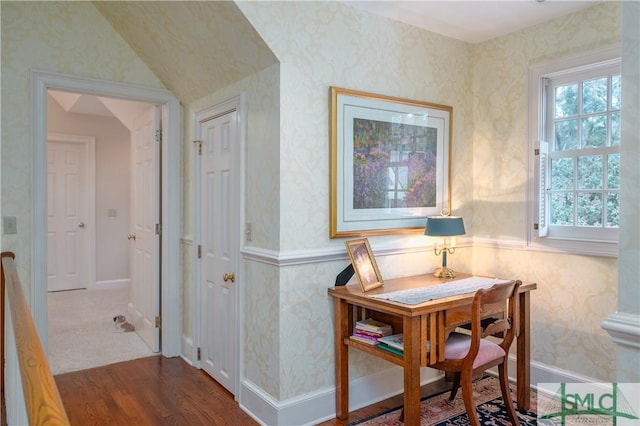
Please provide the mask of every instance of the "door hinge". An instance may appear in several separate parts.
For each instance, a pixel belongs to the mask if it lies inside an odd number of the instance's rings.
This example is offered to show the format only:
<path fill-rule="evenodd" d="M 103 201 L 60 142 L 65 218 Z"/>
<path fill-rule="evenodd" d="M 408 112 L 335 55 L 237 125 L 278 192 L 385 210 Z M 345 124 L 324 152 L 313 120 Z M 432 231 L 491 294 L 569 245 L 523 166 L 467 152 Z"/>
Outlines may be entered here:
<path fill-rule="evenodd" d="M 162 143 L 163 135 L 162 136 L 162 131 L 161 129 L 157 129 L 155 132 L 155 139 L 157 143 Z"/>
<path fill-rule="evenodd" d="M 200 140 L 194 140 L 193 143 L 198 145 L 198 155 L 202 155 L 202 141 Z"/>
<path fill-rule="evenodd" d="M 539 230 L 539 225 L 538 223 L 534 223 L 533 226 L 534 230 Z"/>
<path fill-rule="evenodd" d="M 534 149 L 534 155 L 538 156 L 539 154 L 540 156 L 540 150 L 541 149 L 538 148 Z"/>
<path fill-rule="evenodd" d="M 197 349 L 197 361 L 200 361 L 201 359 L 201 349 L 199 346 Z"/>
<path fill-rule="evenodd" d="M 160 316 L 156 316 L 155 319 L 155 328 L 161 328 L 161 318 Z"/>
<path fill-rule="evenodd" d="M 202 256 L 202 249 L 201 245 L 198 245 L 197 248 L 197 257 L 199 260 Z"/>
<path fill-rule="evenodd" d="M 155 229 L 156 236 L 157 235 L 161 235 L 162 233 L 162 225 L 160 224 L 156 224 Z"/>

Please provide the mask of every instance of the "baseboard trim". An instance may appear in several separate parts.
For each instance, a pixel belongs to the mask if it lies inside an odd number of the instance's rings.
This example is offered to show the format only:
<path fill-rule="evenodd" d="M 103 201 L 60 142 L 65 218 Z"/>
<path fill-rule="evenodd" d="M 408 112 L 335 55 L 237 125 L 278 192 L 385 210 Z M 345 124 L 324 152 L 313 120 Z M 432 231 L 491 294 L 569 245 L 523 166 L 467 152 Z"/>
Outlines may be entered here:
<path fill-rule="evenodd" d="M 130 286 L 131 280 L 129 278 L 125 279 L 111 280 L 96 281 L 94 285 L 89 287 L 89 290 L 106 289 L 127 288 Z"/>
<path fill-rule="evenodd" d="M 531 361 L 530 366 L 530 384 L 531 388 L 538 390 L 538 384 L 543 383 L 593 383 L 603 381 L 567 370 L 562 369 L 539 362 Z M 516 382 L 516 376 L 517 368 L 515 355 L 510 355 L 508 368 L 510 381 Z M 495 375 L 497 375 L 497 369 L 492 369 Z"/>
<path fill-rule="evenodd" d="M 182 334 L 181 341 L 181 350 L 180 357 L 190 365 L 199 368 L 194 362 L 195 359 L 194 354 L 193 342 L 191 338 Z"/>
<path fill-rule="evenodd" d="M 275 399 L 249 380 L 242 380 L 236 399 L 243 410 L 257 422 L 262 425 L 313 425 L 335 418 L 335 387 L 330 387 L 282 401 Z M 351 380 L 349 385 L 350 391 L 350 411 L 359 409 L 403 392 L 403 370 L 399 367 L 393 367 L 384 371 Z M 531 361 L 531 388 L 545 392 L 538 388 L 539 383 L 596 383 L 597 379 L 541 363 Z M 192 339 L 183 335 L 181 341 L 181 358 L 190 365 L 199 368 L 195 359 Z M 430 368 L 421 368 L 421 384 L 423 385 L 437 381 L 443 377 L 443 372 Z M 515 382 L 516 372 L 516 359 L 514 354 L 509 357 L 510 380 Z"/>
<path fill-rule="evenodd" d="M 284 401 L 276 401 L 250 381 L 244 379 L 241 383 L 240 395 L 238 400 L 242 409 L 262 425 L 312 425 L 324 421 L 335 418 L 335 388 L 331 387 Z M 378 373 L 355 379 L 350 382 L 350 411 L 366 406 L 403 392 L 403 370 L 399 367 L 394 367 Z M 421 383 L 424 385 L 438 380 L 443 376 L 441 372 L 428 368 L 422 368 L 421 373 Z"/>

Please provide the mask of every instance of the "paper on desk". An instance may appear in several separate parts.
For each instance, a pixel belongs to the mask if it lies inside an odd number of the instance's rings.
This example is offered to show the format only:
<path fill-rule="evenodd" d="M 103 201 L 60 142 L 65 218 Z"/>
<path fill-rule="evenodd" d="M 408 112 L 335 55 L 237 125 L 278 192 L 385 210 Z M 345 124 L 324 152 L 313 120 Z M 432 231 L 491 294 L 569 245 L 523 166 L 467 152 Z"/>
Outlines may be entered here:
<path fill-rule="evenodd" d="M 437 299 L 468 293 L 473 293 L 482 288 L 488 288 L 495 284 L 511 282 L 511 280 L 500 279 L 496 278 L 475 277 L 471 277 L 432 286 L 418 288 L 380 294 L 371 295 L 370 297 L 375 298 L 393 301 L 410 305 L 414 305 Z"/>

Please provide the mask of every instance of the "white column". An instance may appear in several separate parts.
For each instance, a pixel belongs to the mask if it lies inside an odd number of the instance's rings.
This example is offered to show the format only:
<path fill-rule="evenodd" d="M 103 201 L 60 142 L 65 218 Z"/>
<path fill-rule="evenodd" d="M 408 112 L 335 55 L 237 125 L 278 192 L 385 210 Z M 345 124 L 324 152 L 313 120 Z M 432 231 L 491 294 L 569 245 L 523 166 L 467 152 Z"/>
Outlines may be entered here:
<path fill-rule="evenodd" d="M 618 266 L 618 311 L 610 315 L 608 319 L 602 323 L 602 327 L 611 335 L 613 341 L 617 344 L 617 381 L 621 382 L 640 383 L 640 220 L 640 190 L 640 112 L 640 2 L 626 1 L 622 5 L 621 30 L 622 66 L 622 85 L 621 170 L 620 236 Z"/>

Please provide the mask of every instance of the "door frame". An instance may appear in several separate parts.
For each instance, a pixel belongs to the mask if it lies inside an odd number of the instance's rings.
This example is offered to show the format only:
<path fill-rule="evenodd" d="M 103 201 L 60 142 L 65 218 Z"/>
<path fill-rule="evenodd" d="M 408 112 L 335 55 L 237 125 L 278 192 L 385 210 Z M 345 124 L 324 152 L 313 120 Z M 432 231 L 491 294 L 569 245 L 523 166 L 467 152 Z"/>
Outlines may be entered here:
<path fill-rule="evenodd" d="M 193 114 L 193 133 L 195 141 L 200 138 L 200 122 L 223 115 L 234 110 L 237 112 L 237 128 L 238 148 L 234 166 L 237 171 L 238 205 L 238 240 L 236 258 L 236 283 L 236 338 L 234 343 L 236 357 L 235 400 L 239 402 L 241 389 L 240 385 L 241 379 L 244 375 L 243 360 L 244 356 L 241 343 L 244 339 L 242 302 L 244 298 L 244 274 L 241 266 L 241 255 L 244 244 L 245 203 L 244 199 L 245 187 L 246 106 L 245 95 L 243 91 L 239 95 L 214 105 L 198 111 Z M 193 344 L 191 360 L 193 365 L 201 369 L 201 362 L 197 357 L 196 351 L 201 345 L 201 311 L 200 307 L 201 293 L 200 283 L 201 277 L 201 263 L 198 257 L 197 249 L 200 242 L 200 235 L 201 227 L 200 223 L 201 193 L 200 177 L 201 171 L 201 163 L 198 159 L 198 144 L 194 143 L 193 149 L 194 157 L 194 194 L 193 273 L 193 293 L 192 302 L 193 306 L 192 327 Z"/>
<path fill-rule="evenodd" d="M 162 198 L 161 207 L 162 226 L 161 243 L 163 261 L 160 268 L 162 326 L 161 330 L 162 354 L 168 357 L 180 355 L 181 320 L 180 315 L 180 276 L 181 176 L 180 172 L 181 158 L 181 107 L 177 98 L 169 91 L 130 84 L 68 75 L 39 70 L 31 70 L 31 97 L 30 120 L 32 196 L 31 235 L 31 282 L 30 303 L 35 323 L 44 347 L 47 348 L 47 323 L 48 319 L 47 296 L 46 200 L 47 194 L 46 176 L 47 110 L 47 90 L 60 90 L 157 104 L 162 106 L 163 140 L 161 151 L 162 159 Z"/>
<path fill-rule="evenodd" d="M 95 182 L 96 162 L 95 151 L 95 137 L 89 136 L 67 134 L 48 132 L 47 137 L 47 147 L 50 142 L 57 143 L 63 143 L 85 145 L 87 149 L 87 186 L 88 190 L 86 195 L 87 211 L 87 217 L 91 220 L 90 224 L 85 231 L 87 240 L 87 276 L 88 278 L 87 289 L 94 287 L 96 280 L 95 270 L 96 256 L 96 218 L 95 205 L 96 201 L 95 196 L 96 189 Z"/>

